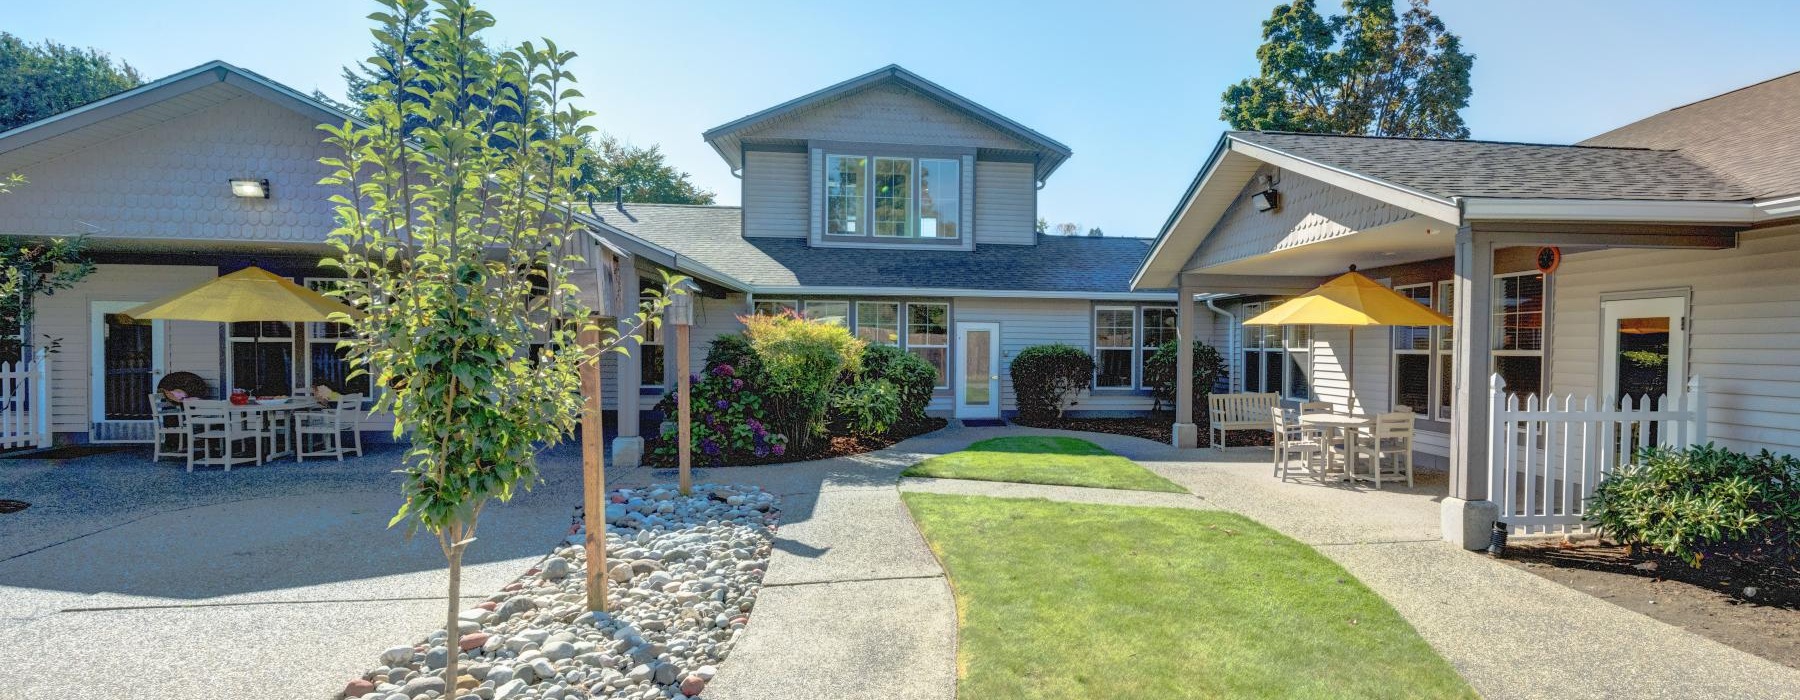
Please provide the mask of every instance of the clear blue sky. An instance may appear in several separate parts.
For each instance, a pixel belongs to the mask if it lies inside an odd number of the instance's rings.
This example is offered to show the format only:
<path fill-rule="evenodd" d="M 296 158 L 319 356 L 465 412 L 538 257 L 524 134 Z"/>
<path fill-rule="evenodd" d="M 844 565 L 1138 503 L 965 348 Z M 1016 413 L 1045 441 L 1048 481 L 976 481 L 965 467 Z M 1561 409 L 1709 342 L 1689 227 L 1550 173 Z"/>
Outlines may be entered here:
<path fill-rule="evenodd" d="M 705 129 L 889 63 L 901 65 L 1072 146 L 1075 154 L 1042 191 L 1040 212 L 1052 222 L 1075 221 L 1117 235 L 1153 236 L 1225 127 L 1218 119 L 1219 95 L 1228 84 L 1254 73 L 1260 26 L 1274 0 L 1121 2 L 922 0 L 894 5 L 850 3 L 489 0 L 484 6 L 499 18 L 492 37 L 509 43 L 545 35 L 582 56 L 574 67 L 602 128 L 637 144 L 660 143 L 674 163 L 729 205 L 738 201 L 738 183 L 698 135 Z M 1476 57 L 1473 102 L 1464 114 L 1476 138 L 1567 143 L 1682 103 L 1800 69 L 1800 43 L 1793 40 L 1800 7 L 1791 2 L 1599 2 L 1587 0 L 1439 0 L 1432 5 Z M 155 78 L 213 59 L 223 59 L 299 89 L 342 94 L 339 67 L 367 55 L 370 2 L 348 0 L 249 3 L 190 0 L 96 0 L 65 2 L 12 0 L 1 29 L 33 41 L 45 39 L 106 50 Z"/>

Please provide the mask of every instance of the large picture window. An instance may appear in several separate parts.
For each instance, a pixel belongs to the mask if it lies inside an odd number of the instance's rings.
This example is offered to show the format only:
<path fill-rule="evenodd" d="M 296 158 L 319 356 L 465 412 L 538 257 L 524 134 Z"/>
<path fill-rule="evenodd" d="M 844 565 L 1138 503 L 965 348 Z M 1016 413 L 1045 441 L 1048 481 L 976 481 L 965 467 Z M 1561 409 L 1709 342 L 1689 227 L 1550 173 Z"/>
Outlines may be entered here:
<path fill-rule="evenodd" d="M 826 193 L 827 209 L 826 232 L 835 235 L 863 235 L 867 232 L 862 224 L 865 216 L 866 182 L 868 162 L 867 157 L 829 155 L 826 164 Z"/>
<path fill-rule="evenodd" d="M 955 240 L 961 236 L 962 162 L 954 158 L 922 158 L 829 154 L 825 158 L 825 234 L 836 237 L 870 237 L 892 240 Z"/>

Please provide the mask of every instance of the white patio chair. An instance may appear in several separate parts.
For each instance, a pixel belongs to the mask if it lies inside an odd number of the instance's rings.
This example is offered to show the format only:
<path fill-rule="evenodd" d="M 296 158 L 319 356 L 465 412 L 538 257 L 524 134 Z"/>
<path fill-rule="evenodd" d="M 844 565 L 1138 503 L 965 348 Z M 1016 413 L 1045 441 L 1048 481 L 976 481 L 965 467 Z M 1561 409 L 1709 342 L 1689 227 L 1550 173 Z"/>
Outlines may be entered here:
<path fill-rule="evenodd" d="M 241 433 L 242 418 L 232 411 L 229 401 L 188 400 L 183 406 L 187 429 L 187 471 L 191 472 L 195 465 L 221 465 L 228 473 L 234 464 L 259 462 L 260 458 L 256 437 Z M 250 448 L 246 457 L 237 457 L 237 450 L 240 443 L 247 443 Z"/>
<path fill-rule="evenodd" d="M 1378 414 L 1371 433 L 1360 439 L 1369 456 L 1371 468 L 1370 472 L 1376 487 L 1380 488 L 1383 476 L 1392 476 L 1397 480 L 1401 475 L 1405 476 L 1408 487 L 1413 486 L 1413 461 L 1412 457 L 1415 420 L 1415 414 L 1408 411 Z"/>
<path fill-rule="evenodd" d="M 362 394 L 347 394 L 323 410 L 296 413 L 296 460 L 303 462 L 305 457 L 333 457 L 339 461 L 352 452 L 357 456 L 363 455 L 359 428 L 362 408 Z M 346 431 L 351 435 L 348 446 L 344 437 Z"/>
<path fill-rule="evenodd" d="M 188 430 L 183 412 L 180 405 L 171 403 L 159 393 L 151 393 L 149 399 L 155 432 L 153 451 L 153 462 L 158 462 L 165 456 L 177 459 L 184 458 L 188 453 Z"/>
<path fill-rule="evenodd" d="M 1321 479 L 1325 476 L 1327 462 L 1320 431 L 1303 426 L 1281 409 L 1271 410 L 1271 427 L 1274 449 L 1274 475 L 1285 481 L 1296 457 L 1300 459 L 1303 469 Z"/>

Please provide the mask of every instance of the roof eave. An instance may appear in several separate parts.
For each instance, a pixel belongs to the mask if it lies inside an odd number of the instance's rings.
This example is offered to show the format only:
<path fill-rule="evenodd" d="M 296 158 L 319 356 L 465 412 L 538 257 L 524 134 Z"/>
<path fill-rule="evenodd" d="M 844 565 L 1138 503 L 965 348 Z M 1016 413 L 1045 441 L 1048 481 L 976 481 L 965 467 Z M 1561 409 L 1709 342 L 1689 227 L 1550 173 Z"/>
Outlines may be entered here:
<path fill-rule="evenodd" d="M 1470 197 L 1461 199 L 1464 221 L 1557 221 L 1750 225 L 1769 218 L 1770 214 L 1759 209 L 1757 203 L 1749 201 L 1682 201 L 1660 200 L 1517 198 Z M 1800 212 L 1800 200 L 1790 204 Z"/>

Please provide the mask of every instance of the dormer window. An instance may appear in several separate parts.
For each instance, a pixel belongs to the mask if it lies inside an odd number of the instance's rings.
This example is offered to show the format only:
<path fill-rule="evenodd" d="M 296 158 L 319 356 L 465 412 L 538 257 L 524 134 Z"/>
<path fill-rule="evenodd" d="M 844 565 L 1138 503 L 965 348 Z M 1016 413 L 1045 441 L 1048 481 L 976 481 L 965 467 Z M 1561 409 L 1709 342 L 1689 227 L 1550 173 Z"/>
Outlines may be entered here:
<path fill-rule="evenodd" d="M 889 240 L 956 240 L 961 234 L 961 162 L 953 158 L 921 158 L 828 154 L 825 161 L 826 234 L 835 238 L 868 237 Z"/>

